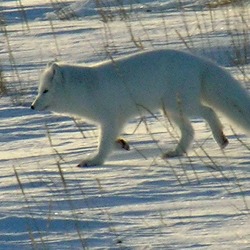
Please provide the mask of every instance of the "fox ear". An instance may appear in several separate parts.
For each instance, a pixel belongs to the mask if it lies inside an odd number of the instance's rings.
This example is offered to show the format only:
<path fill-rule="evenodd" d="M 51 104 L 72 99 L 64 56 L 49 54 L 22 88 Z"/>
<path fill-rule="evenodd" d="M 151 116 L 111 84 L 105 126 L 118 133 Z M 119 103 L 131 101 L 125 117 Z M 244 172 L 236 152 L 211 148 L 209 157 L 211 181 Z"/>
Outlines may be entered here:
<path fill-rule="evenodd" d="M 55 72 L 59 71 L 60 67 L 55 61 L 54 63 L 52 63 L 50 67 L 52 68 L 54 75 L 55 73 Z"/>
<path fill-rule="evenodd" d="M 56 70 L 59 66 L 57 62 L 53 61 L 48 63 L 47 64 L 47 68 L 53 68 L 51 69 Z"/>
<path fill-rule="evenodd" d="M 55 63 L 57 62 L 55 61 L 50 61 L 52 62 L 48 62 L 46 67 L 49 68 Z"/>
<path fill-rule="evenodd" d="M 50 64 L 49 70 L 52 74 L 52 79 L 56 76 L 58 80 L 61 79 L 60 82 L 63 78 L 63 71 L 60 65 L 61 64 L 56 63 L 58 62 L 53 62 L 51 63 Z"/>
<path fill-rule="evenodd" d="M 55 61 L 51 62 L 50 62 L 47 64 L 47 68 L 53 72 L 53 75 L 55 75 L 57 71 L 58 73 L 60 71 L 60 67 L 57 62 L 53 62 Z"/>
<path fill-rule="evenodd" d="M 47 68 L 51 67 L 51 65 L 55 62 L 53 61 L 49 62 L 48 62 L 46 66 Z"/>

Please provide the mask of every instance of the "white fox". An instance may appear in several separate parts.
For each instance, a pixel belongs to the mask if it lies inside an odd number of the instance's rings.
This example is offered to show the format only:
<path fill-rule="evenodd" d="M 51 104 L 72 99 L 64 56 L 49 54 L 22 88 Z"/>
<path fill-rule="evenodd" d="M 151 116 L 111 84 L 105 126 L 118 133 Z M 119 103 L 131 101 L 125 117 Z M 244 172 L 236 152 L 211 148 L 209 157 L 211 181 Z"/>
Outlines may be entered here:
<path fill-rule="evenodd" d="M 153 112 L 160 109 L 167 113 L 169 119 L 179 127 L 181 134 L 180 140 L 176 148 L 172 151 L 165 153 L 163 157 L 171 157 L 180 156 L 186 153 L 192 141 L 194 132 L 189 117 L 202 117 L 207 121 L 212 131 L 214 138 L 221 148 L 227 147 L 228 141 L 222 130 L 222 126 L 214 110 L 219 111 L 246 131 L 250 131 L 250 98 L 246 90 L 226 71 L 212 62 L 190 54 L 174 50 L 156 50 L 143 52 L 90 66 L 59 63 L 55 62 L 48 65 L 41 77 L 39 86 L 38 95 L 30 108 L 40 111 L 47 110 L 86 118 L 100 125 L 100 134 L 98 152 L 95 156 L 84 159 L 78 166 L 102 165 L 111 151 L 115 141 L 130 118 L 143 115 L 147 111 Z"/>

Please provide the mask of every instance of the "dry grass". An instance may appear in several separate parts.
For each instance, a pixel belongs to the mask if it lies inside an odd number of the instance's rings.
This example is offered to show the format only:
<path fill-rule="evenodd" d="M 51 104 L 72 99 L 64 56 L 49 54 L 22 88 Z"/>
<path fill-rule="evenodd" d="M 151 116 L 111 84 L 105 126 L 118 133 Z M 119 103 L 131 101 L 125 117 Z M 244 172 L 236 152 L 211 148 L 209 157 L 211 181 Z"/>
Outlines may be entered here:
<path fill-rule="evenodd" d="M 2 65 L 0 61 L 0 95 L 6 94 L 7 91 L 5 79 L 4 80 Z M 3 18 L 0 13 L 0 33 L 2 33 L 4 29 L 5 23 Z"/>
<path fill-rule="evenodd" d="M 1 66 L 0 67 L 0 96 L 3 95 L 7 94 L 7 92 L 6 83 L 4 78 L 3 73 Z"/>

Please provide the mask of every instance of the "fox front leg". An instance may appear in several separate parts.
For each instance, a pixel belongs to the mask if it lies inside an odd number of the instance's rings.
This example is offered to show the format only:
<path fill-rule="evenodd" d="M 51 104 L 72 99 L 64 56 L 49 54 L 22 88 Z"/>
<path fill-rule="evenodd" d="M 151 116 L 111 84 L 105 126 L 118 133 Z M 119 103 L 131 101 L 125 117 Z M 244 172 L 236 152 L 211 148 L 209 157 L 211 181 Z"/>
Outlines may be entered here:
<path fill-rule="evenodd" d="M 107 157 L 112 150 L 114 146 L 114 142 L 118 136 L 121 130 L 121 126 L 119 126 L 119 124 L 108 122 L 110 123 L 105 123 L 101 125 L 100 129 L 100 132 L 98 150 L 97 154 L 91 157 L 85 159 L 78 164 L 77 167 L 84 167 L 102 165 L 105 161 Z"/>

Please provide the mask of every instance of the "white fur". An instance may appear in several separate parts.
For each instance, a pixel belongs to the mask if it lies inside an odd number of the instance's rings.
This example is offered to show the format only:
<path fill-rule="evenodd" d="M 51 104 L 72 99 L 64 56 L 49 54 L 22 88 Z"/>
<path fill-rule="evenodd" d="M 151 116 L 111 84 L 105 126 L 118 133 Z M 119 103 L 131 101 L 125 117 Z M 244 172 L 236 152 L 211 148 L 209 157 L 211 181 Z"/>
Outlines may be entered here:
<path fill-rule="evenodd" d="M 228 142 L 222 131 L 222 126 L 214 110 L 218 110 L 225 114 L 228 118 L 248 131 L 250 130 L 250 99 L 247 93 L 233 77 L 222 68 L 209 61 L 187 53 L 173 50 L 156 50 L 136 54 L 113 61 L 106 62 L 91 66 L 86 66 L 56 63 L 50 63 L 45 70 L 41 77 L 38 95 L 32 105 L 32 109 L 41 111 L 46 110 L 77 116 L 84 117 L 100 125 L 100 135 L 98 153 L 93 157 L 82 161 L 78 166 L 97 165 L 104 163 L 114 143 L 127 121 L 132 117 L 139 116 L 148 111 L 153 112 L 160 109 L 164 110 L 168 116 L 179 128 L 181 132 L 181 138 L 176 149 L 163 155 L 167 157 L 183 155 L 191 144 L 193 137 L 193 129 L 188 117 L 203 117 L 210 126 L 216 141 L 222 148 L 226 146 Z"/>

